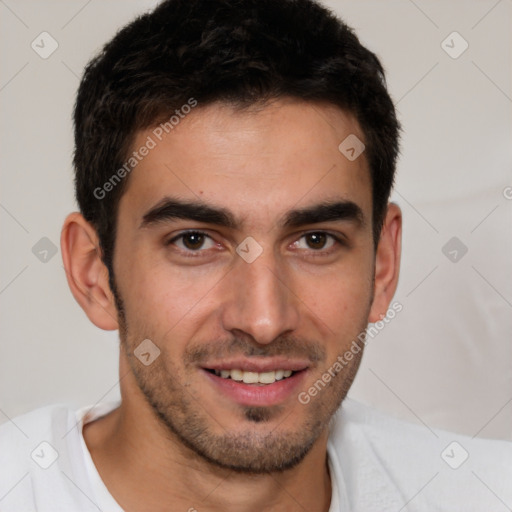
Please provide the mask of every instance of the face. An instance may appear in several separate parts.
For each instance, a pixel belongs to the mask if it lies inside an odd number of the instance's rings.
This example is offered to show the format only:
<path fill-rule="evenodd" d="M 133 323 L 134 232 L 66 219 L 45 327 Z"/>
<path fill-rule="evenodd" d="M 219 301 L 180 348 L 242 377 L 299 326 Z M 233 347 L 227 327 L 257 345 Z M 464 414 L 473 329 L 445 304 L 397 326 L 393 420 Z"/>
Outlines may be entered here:
<path fill-rule="evenodd" d="M 239 471 L 259 473 L 284 470 L 297 464 L 326 430 L 329 420 L 349 390 L 360 361 L 362 350 L 307 403 L 297 397 L 322 377 L 366 327 L 372 301 L 374 268 L 371 181 L 364 154 L 350 162 L 337 148 L 349 134 L 365 139 L 355 120 L 335 107 L 283 99 L 258 110 L 238 111 L 227 105 L 198 106 L 160 141 L 151 129 L 138 133 L 132 149 L 141 148 L 151 138 L 156 144 L 133 170 L 119 205 L 114 267 L 117 293 L 123 312 L 120 330 L 123 354 L 142 393 L 122 384 L 123 400 L 136 401 L 137 392 L 149 401 L 157 419 L 163 423 L 173 437 L 211 463 Z M 144 352 L 147 366 L 133 354 L 145 339 Z"/>

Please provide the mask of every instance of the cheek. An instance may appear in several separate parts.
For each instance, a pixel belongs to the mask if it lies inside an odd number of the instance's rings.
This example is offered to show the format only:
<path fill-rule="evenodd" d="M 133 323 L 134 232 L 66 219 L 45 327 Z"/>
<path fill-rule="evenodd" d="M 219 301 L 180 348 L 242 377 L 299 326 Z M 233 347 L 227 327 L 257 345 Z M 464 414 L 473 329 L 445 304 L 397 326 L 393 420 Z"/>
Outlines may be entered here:
<path fill-rule="evenodd" d="M 324 345 L 327 353 L 327 366 L 331 365 L 339 355 L 345 353 L 367 326 L 372 296 L 372 265 L 370 260 L 358 266 L 355 265 L 345 269 L 339 268 L 338 272 L 313 279 L 301 279 L 303 293 L 300 297 L 305 306 L 302 311 L 306 323 L 315 326 L 315 334 Z M 357 367 L 353 366 L 359 358 L 355 357 L 350 365 L 354 373 Z M 345 368 L 343 382 L 351 373 Z"/>
<path fill-rule="evenodd" d="M 138 258 L 134 265 L 126 265 L 124 270 L 126 277 L 123 288 L 123 298 L 125 302 L 129 325 L 131 320 L 139 325 L 144 325 L 155 334 L 164 334 L 175 327 L 178 329 L 184 325 L 182 321 L 185 317 L 194 316 L 204 308 L 204 304 L 209 302 L 210 294 L 215 297 L 215 287 L 221 280 L 224 273 L 218 268 L 211 268 L 191 267 L 181 268 L 173 265 L 167 261 L 144 263 L 144 258 Z"/>
<path fill-rule="evenodd" d="M 362 327 L 366 325 L 370 307 L 371 291 L 366 281 L 362 289 L 360 283 L 355 283 L 351 286 L 349 281 L 337 285 L 332 278 L 321 290 L 316 292 L 312 291 L 300 298 L 306 306 L 303 310 L 318 326 L 321 333 L 328 338 L 334 339 L 338 343 L 358 334 Z"/>
<path fill-rule="evenodd" d="M 131 257 L 119 262 L 119 287 L 125 304 L 129 330 L 148 336 L 162 337 L 171 331 L 183 333 L 187 328 L 196 329 L 219 309 L 227 298 L 233 296 L 233 288 L 237 284 L 229 275 L 229 268 L 222 264 L 216 265 L 178 266 L 173 264 L 162 254 L 157 258 L 153 252 L 143 250 L 129 253 Z M 352 334 L 367 320 L 366 314 L 371 296 L 372 260 L 369 251 L 359 247 L 334 265 L 316 267 L 291 263 L 282 279 L 297 298 L 296 305 L 304 321 L 317 325 L 318 334 L 328 338 L 334 336 L 339 339 Z"/>
<path fill-rule="evenodd" d="M 305 273 L 297 273 L 297 296 L 309 307 L 323 319 L 327 322 L 329 319 L 329 327 L 334 331 L 338 331 L 340 325 L 350 324 L 364 316 L 368 308 L 372 293 L 372 278 L 373 267 L 371 258 L 366 258 L 361 255 L 352 257 L 334 267 L 313 275 Z"/>

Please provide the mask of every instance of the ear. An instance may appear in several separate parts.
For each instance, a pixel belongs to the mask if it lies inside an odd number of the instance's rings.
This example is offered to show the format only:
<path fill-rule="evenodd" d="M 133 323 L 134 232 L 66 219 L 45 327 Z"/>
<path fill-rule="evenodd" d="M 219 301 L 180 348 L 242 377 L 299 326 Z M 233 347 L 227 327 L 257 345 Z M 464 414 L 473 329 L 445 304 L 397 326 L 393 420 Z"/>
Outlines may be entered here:
<path fill-rule="evenodd" d="M 402 221 L 402 214 L 399 206 L 393 203 L 389 203 L 386 215 L 377 248 L 375 266 L 374 297 L 369 317 L 369 322 L 376 322 L 382 319 L 386 314 L 390 303 L 396 290 L 398 282 L 401 251 Z"/>
<path fill-rule="evenodd" d="M 61 251 L 68 284 L 74 297 L 92 322 L 98 327 L 105 330 L 118 330 L 118 316 L 114 298 L 108 282 L 108 269 L 101 260 L 99 240 L 95 229 L 85 219 L 80 213 L 74 212 L 66 217 L 61 234 Z"/>

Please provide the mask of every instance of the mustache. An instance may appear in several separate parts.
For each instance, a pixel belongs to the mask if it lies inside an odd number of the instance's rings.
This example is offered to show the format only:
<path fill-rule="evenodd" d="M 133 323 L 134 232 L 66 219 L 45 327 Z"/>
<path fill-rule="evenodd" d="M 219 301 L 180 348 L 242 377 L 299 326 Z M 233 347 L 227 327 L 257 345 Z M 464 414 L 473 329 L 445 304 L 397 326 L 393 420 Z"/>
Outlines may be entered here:
<path fill-rule="evenodd" d="M 280 337 L 268 344 L 263 345 L 245 338 L 237 337 L 230 340 L 215 342 L 209 342 L 199 345 L 193 345 L 185 349 L 184 358 L 187 363 L 198 365 L 204 364 L 213 359 L 222 359 L 231 356 L 242 356 L 247 358 L 254 357 L 269 357 L 281 356 L 293 358 L 305 358 L 309 360 L 313 363 L 319 363 L 326 360 L 326 352 L 322 344 L 315 342 L 306 341 L 292 336 Z"/>

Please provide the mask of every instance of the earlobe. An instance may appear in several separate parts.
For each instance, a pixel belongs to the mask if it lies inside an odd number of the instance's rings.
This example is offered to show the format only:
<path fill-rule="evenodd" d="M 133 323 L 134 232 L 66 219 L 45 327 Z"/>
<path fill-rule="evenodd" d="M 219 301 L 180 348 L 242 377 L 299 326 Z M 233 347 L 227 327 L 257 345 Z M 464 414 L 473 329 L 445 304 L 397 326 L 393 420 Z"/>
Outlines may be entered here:
<path fill-rule="evenodd" d="M 108 271 L 101 259 L 98 237 L 95 230 L 80 213 L 74 212 L 65 219 L 61 234 L 61 251 L 68 284 L 73 295 L 88 317 L 97 327 L 107 330 L 118 330 L 117 312 L 113 295 L 110 289 L 108 277 Z"/>
<path fill-rule="evenodd" d="M 401 211 L 398 205 L 390 202 L 387 212 L 376 253 L 375 270 L 374 295 L 373 303 L 370 311 L 369 322 L 376 322 L 385 316 L 397 287 L 399 274 L 401 251 L 402 219 Z"/>

